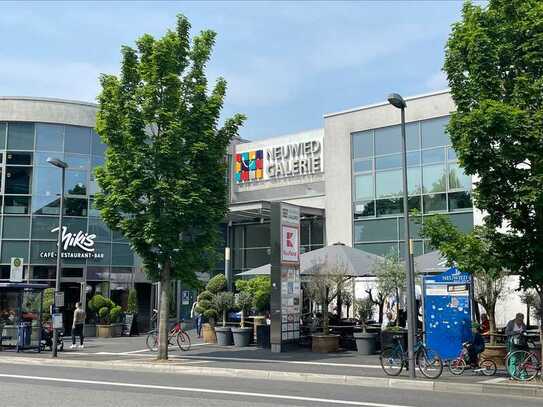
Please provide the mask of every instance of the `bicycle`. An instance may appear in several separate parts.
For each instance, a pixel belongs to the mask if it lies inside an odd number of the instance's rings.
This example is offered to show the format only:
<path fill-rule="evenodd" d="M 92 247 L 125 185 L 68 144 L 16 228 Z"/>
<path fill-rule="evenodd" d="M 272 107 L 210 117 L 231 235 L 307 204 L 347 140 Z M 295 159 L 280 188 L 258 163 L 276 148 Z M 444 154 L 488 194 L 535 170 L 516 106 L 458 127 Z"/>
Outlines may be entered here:
<path fill-rule="evenodd" d="M 455 359 L 449 361 L 448 368 L 451 374 L 456 375 L 462 375 L 468 366 L 469 360 L 468 346 L 470 346 L 469 342 L 462 343 L 462 350 L 459 356 Z M 497 368 L 496 364 L 493 360 L 482 357 L 478 358 L 477 368 L 472 369 L 474 373 L 481 373 L 485 376 L 492 376 L 496 374 Z"/>
<path fill-rule="evenodd" d="M 181 322 L 177 321 L 174 325 L 168 332 L 168 345 L 175 346 L 173 339 L 175 338 L 177 345 L 181 351 L 186 351 L 190 350 L 191 342 L 189 335 L 184 331 L 181 325 Z M 146 339 L 146 345 L 150 351 L 155 352 L 158 350 L 159 340 L 158 330 L 156 328 L 148 332 Z M 152 320 L 155 321 L 158 315 L 158 311 L 153 309 L 153 315 Z"/>
<path fill-rule="evenodd" d="M 422 340 L 422 333 L 416 337 L 418 338 L 414 348 L 414 353 L 415 361 L 421 373 L 427 378 L 432 379 L 436 379 L 441 376 L 443 369 L 443 361 L 437 352 L 426 347 Z M 380 355 L 380 363 L 383 370 L 388 376 L 396 376 L 400 375 L 404 367 L 408 367 L 409 359 L 408 354 L 403 348 L 401 341 L 403 335 L 394 335 L 393 338 L 395 345 L 384 349 Z"/>
<path fill-rule="evenodd" d="M 508 372 L 513 379 L 520 381 L 531 381 L 542 371 L 542 364 L 534 351 L 527 349 L 511 350 L 506 356 L 505 365 Z M 529 347 L 530 342 L 534 347 L 535 345 L 532 339 L 527 338 L 526 333 L 521 333 L 513 336 L 512 340 L 515 346 L 524 346 Z"/>

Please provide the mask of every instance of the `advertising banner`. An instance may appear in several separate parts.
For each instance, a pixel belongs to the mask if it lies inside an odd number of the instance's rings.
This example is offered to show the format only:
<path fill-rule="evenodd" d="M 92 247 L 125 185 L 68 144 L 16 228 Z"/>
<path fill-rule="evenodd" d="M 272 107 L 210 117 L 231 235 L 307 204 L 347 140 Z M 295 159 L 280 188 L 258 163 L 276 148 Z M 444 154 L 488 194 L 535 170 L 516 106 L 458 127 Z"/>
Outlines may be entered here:
<path fill-rule="evenodd" d="M 16 257 L 12 257 L 11 259 L 10 276 L 10 281 L 13 282 L 22 282 L 23 280 L 23 258 Z"/>

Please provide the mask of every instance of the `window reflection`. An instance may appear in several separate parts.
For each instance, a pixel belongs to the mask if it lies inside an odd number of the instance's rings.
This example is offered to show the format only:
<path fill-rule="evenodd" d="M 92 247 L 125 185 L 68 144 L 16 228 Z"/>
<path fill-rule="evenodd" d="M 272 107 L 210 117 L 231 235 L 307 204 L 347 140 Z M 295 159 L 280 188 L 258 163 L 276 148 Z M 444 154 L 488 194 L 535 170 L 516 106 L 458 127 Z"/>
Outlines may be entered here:
<path fill-rule="evenodd" d="M 370 175 L 357 175 L 355 178 L 355 197 L 356 201 L 361 200 L 369 199 L 374 197 L 373 186 L 373 175 L 369 174 Z"/>
<path fill-rule="evenodd" d="M 47 151 L 54 151 L 59 152 L 63 151 L 64 135 L 64 126 L 62 125 L 40 123 L 36 123 L 36 150 Z"/>
<path fill-rule="evenodd" d="M 443 164 L 431 165 L 423 167 L 423 193 L 434 192 L 445 192 L 447 184 L 447 179 L 445 171 L 445 167 Z"/>
<path fill-rule="evenodd" d="M 66 186 L 65 184 L 66 193 L 70 195 L 87 195 L 87 171 L 72 171 L 70 170 L 66 172 Z"/>
<path fill-rule="evenodd" d="M 12 194 L 30 194 L 30 182 L 32 170 L 31 168 L 23 167 L 6 167 L 6 176 L 5 193 Z"/>

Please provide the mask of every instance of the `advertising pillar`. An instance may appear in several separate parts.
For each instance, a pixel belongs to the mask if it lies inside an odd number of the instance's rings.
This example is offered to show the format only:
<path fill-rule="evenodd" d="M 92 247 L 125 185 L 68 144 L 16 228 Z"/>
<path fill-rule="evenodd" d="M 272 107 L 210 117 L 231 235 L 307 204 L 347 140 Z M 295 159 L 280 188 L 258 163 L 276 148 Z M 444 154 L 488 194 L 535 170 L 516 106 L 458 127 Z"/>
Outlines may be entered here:
<path fill-rule="evenodd" d="M 271 281 L 272 285 L 271 306 L 271 352 L 283 352 L 288 343 L 297 343 L 300 336 L 300 328 L 299 324 L 301 308 L 300 251 L 300 207 L 274 201 L 271 205 Z"/>

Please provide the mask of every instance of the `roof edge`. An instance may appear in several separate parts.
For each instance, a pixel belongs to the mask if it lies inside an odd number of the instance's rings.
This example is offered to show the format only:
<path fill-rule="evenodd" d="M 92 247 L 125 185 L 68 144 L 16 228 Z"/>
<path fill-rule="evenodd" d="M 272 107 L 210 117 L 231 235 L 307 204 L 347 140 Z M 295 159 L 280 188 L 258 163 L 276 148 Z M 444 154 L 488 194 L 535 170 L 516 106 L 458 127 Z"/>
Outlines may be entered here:
<path fill-rule="evenodd" d="M 56 98 L 40 97 L 22 96 L 0 96 L 0 100 L 16 100 L 31 101 L 46 102 L 66 104 L 71 104 L 90 107 L 98 108 L 98 104 L 90 102 L 81 101 L 64 99 Z"/>
<path fill-rule="evenodd" d="M 336 112 L 328 113 L 324 114 L 323 117 L 326 118 L 346 114 L 378 107 L 388 105 L 388 101 L 384 102 L 380 102 L 376 103 L 352 108 Z M 437 91 L 428 93 L 411 96 L 404 98 L 405 101 L 407 101 L 419 99 L 438 95 L 448 93 L 450 93 L 450 88 Z"/>

